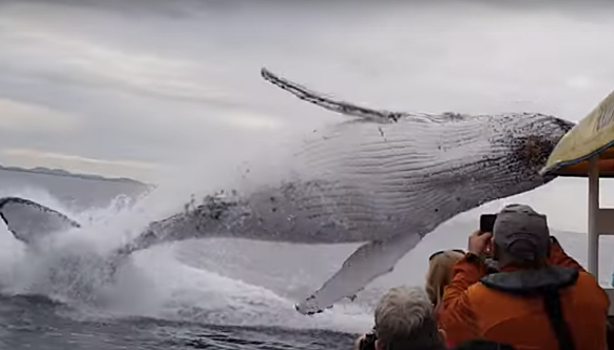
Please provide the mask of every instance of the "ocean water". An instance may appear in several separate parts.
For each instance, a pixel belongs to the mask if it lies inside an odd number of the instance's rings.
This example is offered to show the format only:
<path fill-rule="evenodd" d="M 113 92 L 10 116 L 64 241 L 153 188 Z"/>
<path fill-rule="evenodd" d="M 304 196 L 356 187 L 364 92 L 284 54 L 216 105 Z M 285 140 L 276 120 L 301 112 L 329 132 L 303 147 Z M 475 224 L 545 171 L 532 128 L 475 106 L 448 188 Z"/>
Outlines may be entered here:
<path fill-rule="evenodd" d="M 146 213 L 158 213 L 150 207 L 160 202 L 155 192 L 137 201 L 129 201 L 125 198 L 136 198 L 139 192 L 110 182 L 89 180 L 87 186 L 72 178 L 36 175 L 36 183 L 24 178 L 18 185 L 15 181 L 2 181 L 16 174 L 3 172 L 0 178 L 0 195 L 23 196 L 61 210 L 79 221 L 88 223 L 80 233 L 63 233 L 46 251 L 35 254 L 26 250 L 4 227 L 0 229 L 0 345 L 5 349 L 272 349 L 348 349 L 359 333 L 367 331 L 371 325 L 373 307 L 379 296 L 394 284 L 422 285 L 428 257 L 434 250 L 466 246 L 466 238 L 476 224 L 464 218 L 451 220 L 429 235 L 399 263 L 393 272 L 376 280 L 364 290 L 354 302 L 343 302 L 321 314 L 306 317 L 294 311 L 293 304 L 319 287 L 358 245 L 311 246 L 224 239 L 192 241 L 159 246 L 136 254 L 121 268 L 116 281 L 106 284 L 97 280 L 94 260 L 99 248 L 116 241 L 117 237 L 142 228 L 151 217 Z M 585 259 L 585 237 L 577 233 L 556 232 L 564 247 L 582 263 Z M 71 255 L 85 258 L 68 265 L 59 265 L 60 258 Z M 606 253 L 601 256 L 602 266 L 613 266 L 611 256 Z M 609 283 L 609 271 L 602 269 L 601 283 Z M 611 241 L 605 241 L 601 252 L 612 251 Z M 72 189 L 71 195 L 61 195 L 65 189 Z M 103 303 L 91 301 L 103 295 Z"/>
<path fill-rule="evenodd" d="M 562 245 L 584 265 L 586 257 L 586 181 L 562 178 L 531 193 L 488 204 L 449 221 L 430 234 L 398 263 L 394 271 L 373 281 L 354 301 L 341 303 L 321 314 L 303 317 L 292 306 L 322 285 L 358 245 L 311 246 L 238 240 L 202 240 L 163 245 L 133 255 L 112 284 L 98 280 L 96 255 L 142 229 L 149 222 L 180 210 L 192 191 L 206 191 L 211 177 L 227 178 L 226 168 L 212 164 L 281 135 L 303 134 L 348 119 L 305 103 L 264 82 L 258 74 L 262 66 L 313 89 L 370 107 L 401 111 L 481 113 L 543 112 L 578 121 L 611 90 L 614 77 L 608 43 L 614 32 L 610 5 L 546 3 L 463 1 L 364 3 L 297 1 L 106 0 L 0 1 L 0 101 L 17 112 L 43 108 L 41 115 L 4 112 L 0 118 L 0 154 L 4 164 L 59 167 L 68 159 L 99 170 L 123 164 L 129 159 L 165 163 L 182 176 L 171 177 L 174 189 L 161 188 L 138 200 L 139 190 L 125 184 L 53 176 L 0 171 L 0 196 L 23 196 L 61 211 L 84 224 L 84 230 L 60 234 L 47 249 L 34 255 L 0 225 L 0 349 L 27 349 L 348 349 L 357 335 L 370 329 L 374 303 L 389 287 L 402 284 L 422 285 L 429 255 L 436 250 L 466 246 L 467 235 L 477 227 L 479 213 L 492 212 L 506 202 L 525 202 L 546 213 Z M 614 242 L 608 237 L 602 239 L 599 280 L 609 286 L 614 265 Z M 614 181 L 603 182 L 602 205 L 613 206 Z M 152 175 L 150 168 L 121 168 L 136 177 Z M 277 159 L 273 148 L 265 158 Z M 73 264 L 61 264 L 67 256 Z"/>

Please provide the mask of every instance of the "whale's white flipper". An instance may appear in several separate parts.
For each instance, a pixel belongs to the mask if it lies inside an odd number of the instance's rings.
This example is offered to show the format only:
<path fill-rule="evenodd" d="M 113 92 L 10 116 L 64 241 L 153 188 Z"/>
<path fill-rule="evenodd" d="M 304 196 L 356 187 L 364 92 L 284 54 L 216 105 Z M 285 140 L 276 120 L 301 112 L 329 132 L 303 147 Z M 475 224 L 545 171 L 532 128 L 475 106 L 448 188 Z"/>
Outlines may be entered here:
<path fill-rule="evenodd" d="M 8 197 L 0 199 L 0 216 L 16 239 L 30 245 L 43 238 L 59 232 L 81 227 L 79 223 L 54 210 L 32 201 L 26 199 L 14 197 Z"/>
<path fill-rule="evenodd" d="M 367 285 L 376 278 L 392 271 L 395 265 L 403 256 L 417 245 L 421 239 L 420 234 L 400 234 L 385 241 L 376 241 L 367 243 L 358 248 L 343 264 L 340 270 L 335 273 L 320 289 L 295 307 L 301 314 L 312 314 L 321 312 L 343 298 L 352 298 Z"/>

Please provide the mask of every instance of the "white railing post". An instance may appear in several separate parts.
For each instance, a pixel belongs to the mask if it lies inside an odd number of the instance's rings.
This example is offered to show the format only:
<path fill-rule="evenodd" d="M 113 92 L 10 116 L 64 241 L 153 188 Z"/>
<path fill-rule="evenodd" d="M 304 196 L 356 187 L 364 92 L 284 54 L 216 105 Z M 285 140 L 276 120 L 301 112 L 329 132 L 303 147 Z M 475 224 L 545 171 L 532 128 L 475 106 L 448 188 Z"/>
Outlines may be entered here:
<path fill-rule="evenodd" d="M 599 169 L 597 163 L 597 155 L 589 160 L 589 173 L 588 206 L 588 272 L 592 274 L 597 279 L 599 279 L 598 272 L 598 265 L 599 249 L 598 245 L 599 241 L 599 232 L 597 232 L 598 225 L 599 205 Z"/>

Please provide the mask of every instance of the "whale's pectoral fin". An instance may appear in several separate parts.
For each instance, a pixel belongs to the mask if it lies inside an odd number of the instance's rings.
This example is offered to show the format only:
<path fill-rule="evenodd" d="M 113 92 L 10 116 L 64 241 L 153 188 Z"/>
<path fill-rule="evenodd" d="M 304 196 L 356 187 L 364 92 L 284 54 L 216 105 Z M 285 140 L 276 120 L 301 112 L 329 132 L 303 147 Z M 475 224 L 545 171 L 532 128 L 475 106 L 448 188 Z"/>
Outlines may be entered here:
<path fill-rule="evenodd" d="M 266 80 L 286 91 L 305 101 L 312 103 L 328 110 L 345 115 L 358 117 L 364 120 L 379 123 L 393 123 L 404 117 L 411 117 L 438 122 L 442 122 L 462 119 L 466 116 L 456 113 L 444 113 L 440 115 L 422 114 L 415 114 L 404 112 L 380 110 L 363 107 L 352 103 L 337 100 L 323 94 L 309 89 L 304 86 L 283 78 L 273 73 L 265 68 L 261 68 L 261 76 Z"/>
<path fill-rule="evenodd" d="M 395 122 L 402 117 L 408 115 L 407 113 L 371 109 L 363 107 L 347 102 L 335 100 L 320 93 L 312 91 L 305 87 L 278 76 L 274 74 L 265 68 L 261 68 L 261 74 L 264 79 L 296 96 L 301 99 L 337 113 L 354 116 L 380 123 L 388 123 Z"/>
<path fill-rule="evenodd" d="M 340 270 L 332 277 L 317 291 L 295 307 L 301 314 L 312 314 L 321 312 L 325 309 L 331 307 L 336 302 L 346 297 L 351 299 L 369 283 L 376 278 L 393 270 L 395 264 L 409 251 L 417 245 L 421 238 L 418 234 L 403 234 L 384 241 L 376 241 L 367 243 L 358 248 L 343 264 Z"/>
<path fill-rule="evenodd" d="M 54 210 L 32 201 L 26 199 L 15 197 L 8 197 L 0 199 L 0 216 L 4 221 L 8 228 L 15 238 L 27 244 L 31 244 L 54 233 L 80 227 L 79 223 L 72 220 L 66 216 Z"/>

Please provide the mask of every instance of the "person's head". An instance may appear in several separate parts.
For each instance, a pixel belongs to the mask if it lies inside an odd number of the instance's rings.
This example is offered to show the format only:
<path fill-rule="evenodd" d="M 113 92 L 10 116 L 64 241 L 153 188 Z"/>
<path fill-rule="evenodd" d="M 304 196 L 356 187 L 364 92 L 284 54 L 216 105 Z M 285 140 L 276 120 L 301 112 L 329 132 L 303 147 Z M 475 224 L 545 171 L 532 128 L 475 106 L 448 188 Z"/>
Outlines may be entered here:
<path fill-rule="evenodd" d="M 434 253 L 429 258 L 429 268 L 426 275 L 426 292 L 431 302 L 434 306 L 438 305 L 442 298 L 444 289 L 450 282 L 452 278 L 452 266 L 464 256 L 464 252 L 461 250 L 447 250 Z"/>
<path fill-rule="evenodd" d="M 493 229 L 493 254 L 500 266 L 512 265 L 523 268 L 537 268 L 544 265 L 548 256 L 550 245 L 550 235 L 546 216 L 535 211 L 527 205 L 511 204 L 504 207 L 497 215 Z"/>
<path fill-rule="evenodd" d="M 375 346 L 376 350 L 400 350 L 416 348 L 435 348 L 444 344 L 444 335 L 439 329 L 433 313 L 433 308 L 425 292 L 420 288 L 403 287 L 391 288 L 380 300 L 375 311 L 375 324 L 374 329 L 377 335 Z"/>

